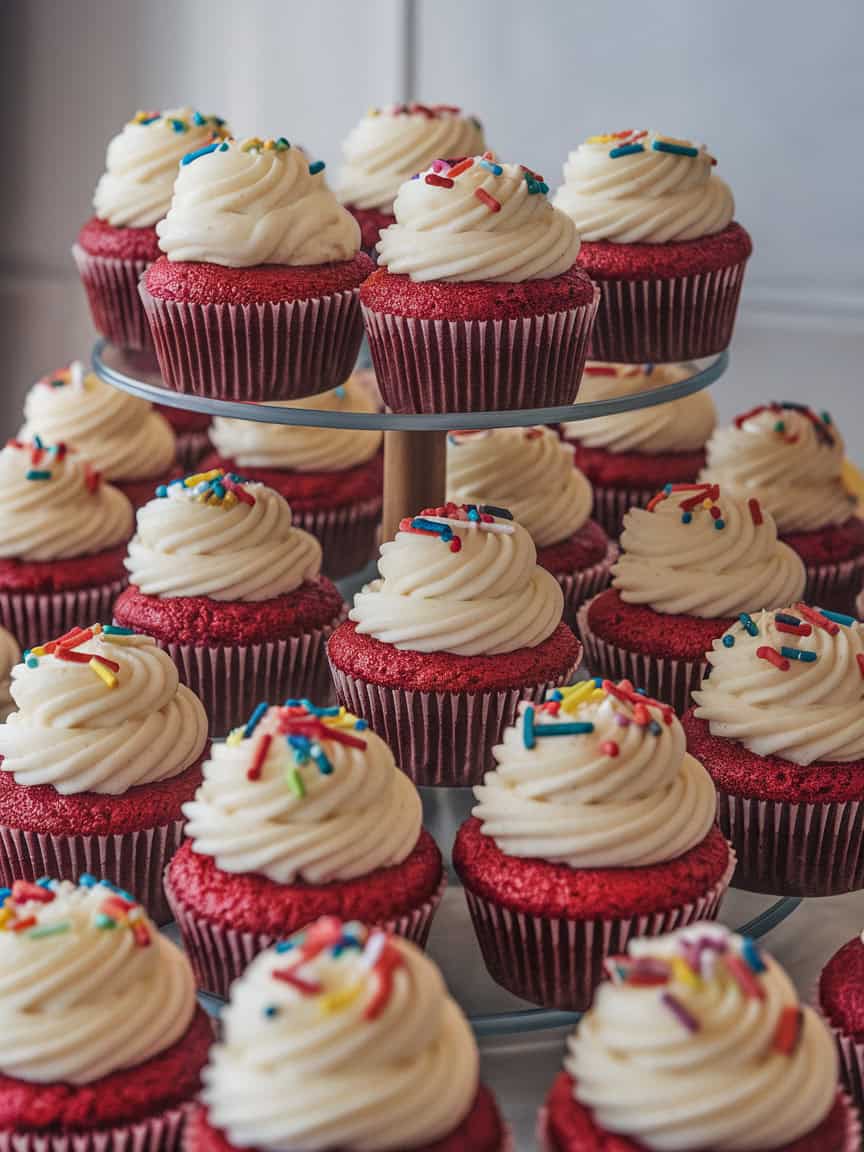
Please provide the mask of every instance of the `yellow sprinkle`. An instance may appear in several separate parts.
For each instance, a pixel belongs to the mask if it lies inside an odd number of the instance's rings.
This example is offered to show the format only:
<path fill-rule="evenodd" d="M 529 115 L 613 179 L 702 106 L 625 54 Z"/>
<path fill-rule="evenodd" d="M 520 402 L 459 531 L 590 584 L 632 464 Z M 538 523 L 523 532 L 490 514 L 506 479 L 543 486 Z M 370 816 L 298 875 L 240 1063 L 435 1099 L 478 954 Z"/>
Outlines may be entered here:
<path fill-rule="evenodd" d="M 103 627 L 101 623 L 95 623 L 88 626 L 94 635 L 102 633 L 102 627 Z"/>
<path fill-rule="evenodd" d="M 3 928 L 15 915 L 14 910 L 8 907 L 0 908 L 0 928 Z"/>
<path fill-rule="evenodd" d="M 271 138 L 269 138 L 265 141 L 263 146 L 265 150 L 273 150 L 275 147 L 275 141 Z"/>
<path fill-rule="evenodd" d="M 363 987 L 359 982 L 341 989 L 325 994 L 320 998 L 319 1002 L 322 1012 L 327 1015 L 333 1014 L 347 1007 L 357 999 Z"/>
<path fill-rule="evenodd" d="M 133 635 L 125 635 L 109 634 L 103 633 L 101 637 L 102 641 L 123 645 L 134 644 L 138 638 Z"/>
<path fill-rule="evenodd" d="M 111 669 L 94 658 L 89 661 L 88 665 L 103 681 L 109 689 L 117 685 L 118 679 Z"/>
<path fill-rule="evenodd" d="M 226 509 L 233 507 L 237 502 L 237 498 L 233 492 L 227 491 L 225 496 L 222 501 L 223 505 Z"/>
<path fill-rule="evenodd" d="M 261 139 L 253 136 L 244 140 L 240 146 L 242 151 L 247 152 L 256 149 L 260 149 L 262 145 Z"/>
<path fill-rule="evenodd" d="M 44 656 L 46 653 L 44 646 L 39 646 L 31 649 L 31 654 L 38 657 Z"/>
<path fill-rule="evenodd" d="M 380 110 L 376 107 L 370 106 L 367 111 L 367 116 L 372 117 L 376 117 L 380 115 Z"/>
<path fill-rule="evenodd" d="M 586 680 L 571 686 L 560 689 L 563 697 L 560 710 L 569 714 L 574 714 L 580 705 L 590 699 L 596 689 L 593 680 Z"/>
<path fill-rule="evenodd" d="M 656 139 L 661 142 L 682 147 L 693 147 L 691 140 L 674 138 L 672 137 L 660 135 L 656 135 Z"/>
<path fill-rule="evenodd" d="M 606 694 L 603 689 L 595 688 L 591 695 L 590 699 L 594 702 L 598 702 L 606 699 Z"/>
<path fill-rule="evenodd" d="M 700 977 L 682 957 L 673 957 L 671 961 L 673 976 L 674 980 L 695 989 L 701 987 L 702 982 Z"/>
<path fill-rule="evenodd" d="M 208 482 L 222 475 L 221 469 L 212 469 L 210 471 L 189 476 L 184 479 L 184 486 L 189 487 L 196 487 L 199 483 Z"/>
<path fill-rule="evenodd" d="M 244 727 L 237 727 L 231 731 L 226 739 L 226 746 L 233 747 L 239 745 L 243 739 Z"/>
<path fill-rule="evenodd" d="M 702 508 L 709 509 L 713 506 L 713 502 L 710 498 L 706 498 L 702 503 Z"/>
<path fill-rule="evenodd" d="M 609 143 L 617 139 L 616 135 L 610 134 L 599 134 L 587 138 L 586 143 L 591 144 L 604 144 Z"/>
<path fill-rule="evenodd" d="M 205 492 L 205 493 L 200 494 L 195 498 L 197 503 L 207 504 L 209 501 L 209 494 Z"/>

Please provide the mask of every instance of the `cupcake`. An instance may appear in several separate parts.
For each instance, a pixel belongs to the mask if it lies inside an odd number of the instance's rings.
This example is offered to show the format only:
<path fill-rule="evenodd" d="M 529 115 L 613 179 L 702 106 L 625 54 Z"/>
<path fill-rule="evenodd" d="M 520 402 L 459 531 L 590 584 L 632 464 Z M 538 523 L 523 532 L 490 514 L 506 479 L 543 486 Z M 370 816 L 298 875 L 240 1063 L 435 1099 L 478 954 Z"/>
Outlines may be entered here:
<path fill-rule="evenodd" d="M 746 262 L 753 248 L 748 233 L 733 220 L 734 204 L 730 187 L 711 170 L 716 162 L 703 146 L 649 132 L 629 131 L 591 137 L 568 156 L 564 169 L 564 183 L 555 196 L 555 205 L 572 218 L 583 240 L 578 263 L 601 287 L 601 300 L 591 340 L 591 356 L 597 360 L 633 363 L 682 361 L 719 352 L 730 343 Z"/>
<path fill-rule="evenodd" d="M 132 1148 L 150 1152 L 179 1152 L 183 1128 L 199 1089 L 213 1034 L 207 1015 L 196 1004 L 193 974 L 185 956 L 153 927 L 141 905 L 109 882 L 84 874 L 77 885 L 44 877 L 36 884 L 17 879 L 3 895 L 0 917 L 0 1013 L 3 1024 L 0 1046 L 0 1145 L 18 1152 L 117 1152 Z"/>
<path fill-rule="evenodd" d="M 445 882 L 440 851 L 423 827 L 420 797 L 410 780 L 398 770 L 388 746 L 359 719 L 338 706 L 319 708 L 309 701 L 289 701 L 280 708 L 260 704 L 246 724 L 232 732 L 226 743 L 215 743 L 204 767 L 204 782 L 184 809 L 187 840 L 170 864 L 166 879 L 168 896 L 201 988 L 225 998 L 230 986 L 259 952 L 323 915 L 336 915 L 379 925 L 424 945 Z"/>
<path fill-rule="evenodd" d="M 12 668 L 21 661 L 21 653 L 16 640 L 6 629 L 0 628 L 0 723 L 6 720 L 9 714 L 15 707 L 10 691 Z"/>
<path fill-rule="evenodd" d="M 71 880 L 96 866 L 114 882 L 142 898 L 157 923 L 171 919 L 162 890 L 162 870 L 182 841 L 182 804 L 191 799 L 201 779 L 200 762 L 207 739 L 207 719 L 199 699 L 179 682 L 171 658 L 148 638 L 114 626 L 95 624 L 31 649 L 12 673 L 11 695 L 16 708 L 0 727 L 0 883 L 9 887 L 16 878 L 34 880 L 47 872 Z"/>
<path fill-rule="evenodd" d="M 576 397 L 599 293 L 576 263 L 580 240 L 572 221 L 549 204 L 543 180 L 520 165 L 498 163 L 491 152 L 452 164 L 440 160 L 402 186 L 394 204 L 396 222 L 383 233 L 378 246 L 380 268 L 362 285 L 361 296 L 371 355 L 384 401 L 394 412 L 467 412 L 570 404 Z"/>
<path fill-rule="evenodd" d="M 402 520 L 395 539 L 382 545 L 378 568 L 381 576 L 356 594 L 349 619 L 334 632 L 327 645 L 330 665 L 339 701 L 367 721 L 390 745 L 401 768 L 420 785 L 467 785 L 480 781 L 504 729 L 513 722 L 520 698 L 543 699 L 547 690 L 567 682 L 581 659 L 581 645 L 562 620 L 564 598 L 561 587 L 549 571 L 537 565 L 533 540 L 506 509 L 448 504 Z"/>
<path fill-rule="evenodd" d="M 183 156 L 226 134 L 223 120 L 186 107 L 165 112 L 151 111 L 139 112 L 108 145 L 105 172 L 99 180 L 93 199 L 95 215 L 82 227 L 72 252 L 86 291 L 95 328 L 118 348 L 135 351 L 152 349 L 152 342 L 138 293 L 138 280 L 150 263 L 160 256 L 155 225 L 168 211 L 177 170 Z"/>
<path fill-rule="evenodd" d="M 757 892 L 812 896 L 864 889 L 864 626 L 850 617 L 800 604 L 781 610 L 742 616 L 706 654 L 710 673 L 693 693 L 695 708 L 683 719 L 690 751 L 703 762 L 717 787 L 719 824 L 738 852 L 735 886 Z"/>
<path fill-rule="evenodd" d="M 323 175 L 324 162 L 310 163 L 307 154 L 284 139 L 262 141 L 255 137 L 242 141 L 217 141 L 182 158 L 169 211 L 157 226 L 161 255 L 141 280 L 140 291 L 165 386 L 176 391 L 230 400 L 265 401 L 292 399 L 325 391 L 342 383 L 353 369 L 362 336 L 358 288 L 373 266 L 360 250 L 359 226 L 337 202 Z"/>
<path fill-rule="evenodd" d="M 177 464 L 184 473 L 189 473 L 196 469 L 202 458 L 210 449 L 210 439 L 211 417 L 207 414 L 165 405 L 155 405 L 155 409 L 168 423 L 174 432 Z"/>
<path fill-rule="evenodd" d="M 691 690 L 698 687 L 706 668 L 705 653 L 740 615 L 789 603 L 802 595 L 805 578 L 803 562 L 788 546 L 779 541 L 773 519 L 754 497 L 744 503 L 712 484 L 668 485 L 643 508 L 633 508 L 625 515 L 620 557 L 613 567 L 612 587 L 579 608 L 577 620 L 590 670 L 612 679 L 627 677 L 682 713 L 689 707 Z"/>
<path fill-rule="evenodd" d="M 625 514 L 630 507 L 647 505 L 654 493 L 667 484 L 696 482 L 705 463 L 705 443 L 716 425 L 717 413 L 709 392 L 701 391 L 651 407 L 607 416 L 594 417 L 561 425 L 561 435 L 575 447 L 574 462 L 593 485 L 593 516 L 615 540 L 620 534 Z M 606 365 L 595 363 L 586 365 L 579 401 L 599 401 L 658 389 L 687 378 L 693 370 L 684 365 Z"/>
<path fill-rule="evenodd" d="M 223 1033 L 205 1070 L 201 1106 L 191 1121 L 185 1144 L 186 1152 L 230 1152 L 233 1148 L 267 1152 L 337 1148 L 346 1152 L 512 1152 L 512 1143 L 490 1092 L 480 1082 L 477 1044 L 462 1011 L 448 993 L 437 967 L 412 944 L 362 925 L 326 917 L 259 956 L 232 989 L 231 1001 L 222 1014 Z"/>
<path fill-rule="evenodd" d="M 71 445 L 108 481 L 125 493 L 135 508 L 151 499 L 155 485 L 171 478 L 175 467 L 175 437 L 169 423 L 147 402 L 104 383 L 93 372 L 87 373 L 81 361 L 74 361 L 67 368 L 50 374 L 31 387 L 25 401 L 25 424 L 18 436 L 24 441 L 38 436 L 48 443 L 66 442 Z"/>
<path fill-rule="evenodd" d="M 112 603 L 126 584 L 123 556 L 134 526 L 134 513 L 126 495 L 102 481 L 98 471 L 63 444 L 48 447 L 38 437 L 31 443 L 10 440 L 0 452 L 0 488 L 5 494 L 0 509 L 0 624 L 15 635 L 22 647 L 30 647 L 46 637 L 63 634 L 82 620 L 109 618 Z"/>
<path fill-rule="evenodd" d="M 573 467 L 573 448 L 561 442 L 552 430 L 540 427 L 450 433 L 447 441 L 447 496 L 453 502 L 506 506 L 531 536 L 537 549 L 537 564 L 554 574 L 564 593 L 564 618 L 572 624 L 578 605 L 609 585 L 611 564 L 617 556 L 617 549 L 597 522 L 590 518 L 593 489 L 583 474 Z"/>
<path fill-rule="evenodd" d="M 722 483 L 724 490 L 742 499 L 755 495 L 773 516 L 781 538 L 802 557 L 807 572 L 806 600 L 849 613 L 864 576 L 864 521 L 856 513 L 856 501 L 843 483 L 844 449 L 842 438 L 827 412 L 819 414 L 804 405 L 786 402 L 761 405 L 736 417 L 731 425 L 717 429 L 707 446 L 707 464 L 701 479 Z"/>
<path fill-rule="evenodd" d="M 864 1001 L 860 992 L 864 986 L 864 937 L 857 935 L 837 951 L 822 970 L 817 986 L 816 1005 L 833 1033 L 837 1046 L 843 1083 L 858 1110 L 864 1105 Z"/>
<path fill-rule="evenodd" d="M 640 693 L 627 680 L 616 684 L 595 679 L 550 692 L 544 704 L 522 703 L 516 722 L 493 750 L 496 766 L 473 791 L 478 802 L 470 819 L 460 828 L 453 851 L 454 866 L 461 879 L 486 965 L 493 978 L 514 994 L 545 1006 L 582 1011 L 589 1005 L 606 957 L 622 950 L 633 934 L 658 934 L 694 920 L 715 917 L 734 868 L 734 857 L 716 825 L 716 797 L 709 773 L 686 750 L 684 733 L 671 708 Z"/>
<path fill-rule="evenodd" d="M 554 1084 L 541 1117 L 541 1144 L 547 1152 L 670 1152 L 674 1149 L 694 1152 L 856 1152 L 861 1145 L 858 1114 L 838 1086 L 837 1059 L 829 1031 L 811 1008 L 802 1005 L 787 973 L 752 940 L 711 924 L 694 924 L 659 939 L 632 940 L 626 954 L 609 962 L 610 980 L 599 987 L 594 1004 L 569 1040 L 563 1071 Z"/>
<path fill-rule="evenodd" d="M 465 116 L 459 108 L 447 105 L 427 105 L 413 103 L 370 109 L 348 136 L 342 147 L 343 163 L 337 197 L 353 215 L 360 226 L 362 245 L 373 257 L 380 232 L 394 222 L 393 204 L 401 185 L 416 173 L 428 167 L 438 157 L 460 158 L 482 153 L 485 147 L 482 125 L 476 118 Z"/>
<path fill-rule="evenodd" d="M 241 472 L 249 481 L 259 481 L 275 489 L 290 503 L 295 524 L 317 538 L 323 549 L 323 570 L 331 579 L 341 579 L 367 566 L 375 552 L 382 507 L 382 432 L 276 424 L 216 417 L 210 435 L 215 450 L 200 463 L 203 470 L 215 468 Z M 378 410 L 366 391 L 352 378 L 334 390 L 308 400 L 287 402 L 282 406 L 312 408 L 329 413 L 372 413 Z"/>
<path fill-rule="evenodd" d="M 221 736 L 244 719 L 261 699 L 282 699 L 290 695 L 322 697 L 331 692 L 323 644 L 344 615 L 344 604 L 335 586 L 321 574 L 321 547 L 315 539 L 292 525 L 291 509 L 278 493 L 263 485 L 250 483 L 235 475 L 215 470 L 175 481 L 157 490 L 157 497 L 138 511 L 137 529 L 125 560 L 130 586 L 114 603 L 115 622 L 150 636 L 172 656 L 182 680 L 203 699 L 212 734 Z"/>

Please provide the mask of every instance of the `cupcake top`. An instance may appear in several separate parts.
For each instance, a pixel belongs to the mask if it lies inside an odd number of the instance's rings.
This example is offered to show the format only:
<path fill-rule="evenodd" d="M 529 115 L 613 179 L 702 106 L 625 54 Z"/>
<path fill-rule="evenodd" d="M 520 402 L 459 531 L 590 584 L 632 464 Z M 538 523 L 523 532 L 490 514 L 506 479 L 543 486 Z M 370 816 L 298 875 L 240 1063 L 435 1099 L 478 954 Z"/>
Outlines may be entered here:
<path fill-rule="evenodd" d="M 93 204 L 96 216 L 114 227 L 151 227 L 164 217 L 169 207 L 178 167 L 184 155 L 226 135 L 225 122 L 216 116 L 206 116 L 188 107 L 164 111 L 139 111 L 110 142 L 107 150 L 106 169 L 96 187 Z"/>
<path fill-rule="evenodd" d="M 571 217 L 584 242 L 607 241 L 621 243 L 665 243 L 693 240 L 722 231 L 733 220 L 734 202 L 730 187 L 711 170 L 716 162 L 703 146 L 650 131 L 627 131 L 590 137 L 569 155 L 564 167 L 564 182 L 555 195 L 555 205 Z"/>
<path fill-rule="evenodd" d="M 803 766 L 817 761 L 846 762 L 864 760 L 864 625 L 848 616 L 799 603 L 789 608 L 743 616 L 717 641 L 707 656 L 711 674 L 693 694 L 697 716 L 708 721 L 712 735 L 734 740 L 760 756 L 777 756 Z"/>
<path fill-rule="evenodd" d="M 118 796 L 138 785 L 149 784 L 178 775 L 199 760 L 207 741 L 207 718 L 199 698 L 181 683 L 173 660 L 150 639 L 119 626 L 93 624 L 31 649 L 12 672 L 11 695 L 17 708 L 0 727 L 0 753 L 3 770 L 11 773 L 19 785 L 49 785 L 63 795 L 89 792 Z"/>
<path fill-rule="evenodd" d="M 354 218 L 338 203 L 323 174 L 324 162 L 310 163 L 307 154 L 281 137 L 274 141 L 251 137 L 241 142 L 234 140 L 217 141 L 184 155 L 176 180 L 169 210 L 157 226 L 160 247 L 170 261 L 201 261 L 235 268 L 272 264 L 293 266 L 314 265 L 351 259 L 360 249 L 360 230 Z"/>
<path fill-rule="evenodd" d="M 598 448 L 611 453 L 637 453 L 650 456 L 671 453 L 687 453 L 701 450 L 716 425 L 717 414 L 713 399 L 706 389 L 681 398 L 638 410 L 562 424 L 565 439 L 577 441 L 587 448 Z M 597 401 L 657 389 L 684 379 L 691 374 L 686 365 L 676 364 L 646 365 L 597 364 L 586 365 L 579 396 L 580 401 Z"/>
<path fill-rule="evenodd" d="M 602 1130 L 637 1141 L 640 1147 L 665 1152 L 683 1149 L 741 1152 L 784 1148 L 821 1124 L 832 1108 L 837 1093 L 838 1063 L 833 1037 L 812 1008 L 802 1005 L 792 982 L 782 968 L 752 941 L 714 923 L 696 923 L 666 936 L 630 940 L 627 955 L 606 961 L 610 980 L 599 985 L 592 1005 L 569 1040 L 565 1066 L 572 1079 L 576 1101 L 590 1109 Z"/>
<path fill-rule="evenodd" d="M 0 722 L 4 721 L 14 706 L 10 692 L 11 670 L 21 660 L 21 653 L 17 642 L 10 632 L 0 626 Z"/>
<path fill-rule="evenodd" d="M 541 859 L 575 868 L 640 867 L 674 859 L 703 841 L 715 822 L 716 798 L 713 782 L 701 764 L 687 753 L 684 733 L 671 708 L 636 691 L 628 680 L 618 683 L 593 679 L 549 692 L 545 704 L 521 703 L 516 724 L 505 730 L 502 743 L 492 749 L 497 766 L 474 791 L 478 803 L 472 814 L 482 822 L 482 829 L 506 855 Z"/>
<path fill-rule="evenodd" d="M 211 1050 L 202 1096 L 211 1123 L 224 1132 L 232 1145 L 274 1152 L 336 1148 L 360 1152 L 418 1148 L 434 1143 L 459 1126 L 470 1110 L 479 1085 L 477 1045 L 465 1017 L 447 991 L 437 967 L 413 944 L 354 922 L 346 923 L 327 917 L 257 957 L 232 987 L 230 1001 L 222 1013 L 222 1039 Z"/>
<path fill-rule="evenodd" d="M 25 402 L 25 424 L 18 436 L 26 441 L 36 435 L 51 443 L 64 441 L 70 444 L 109 480 L 131 480 L 162 475 L 171 468 L 175 457 L 175 436 L 168 421 L 147 402 L 104 383 L 93 372 L 87 373 L 81 361 L 74 361 L 66 368 L 46 376 L 30 389 Z"/>
<path fill-rule="evenodd" d="M 513 520 L 509 510 L 487 506 L 447 504 L 402 521 L 395 539 L 382 545 L 378 565 L 380 577 L 357 593 L 349 618 L 357 624 L 357 631 L 399 648 L 423 652 L 447 652 L 459 655 L 491 655 L 539 645 L 558 628 L 563 612 L 563 591 L 553 575 L 536 565 L 536 548 L 528 532 Z"/>
<path fill-rule="evenodd" d="M 707 446 L 707 463 L 702 478 L 721 483 L 725 490 L 741 498 L 756 494 L 773 516 L 779 531 L 785 533 L 805 532 L 844 522 L 855 512 L 855 500 L 843 483 L 844 444 L 828 412 L 817 413 L 805 405 L 785 402 L 758 406 L 736 417 L 731 425 L 717 429 Z"/>
<path fill-rule="evenodd" d="M 403 862 L 417 845 L 422 821 L 420 797 L 409 778 L 398 770 L 389 747 L 358 718 L 341 707 L 317 707 L 309 701 L 290 700 L 283 707 L 258 706 L 247 724 L 232 731 L 225 743 L 214 744 L 204 767 L 204 780 L 193 801 L 184 805 L 188 835 L 196 852 L 213 857 L 222 872 L 262 874 L 278 884 L 319 884 L 351 879 Z"/>
<path fill-rule="evenodd" d="M 176 480 L 156 489 L 156 498 L 137 511 L 137 532 L 130 542 L 126 561 L 130 582 L 145 594 L 164 598 L 201 596 L 220 601 L 262 601 L 286 594 L 320 574 L 321 547 L 315 538 L 292 525 L 291 509 L 281 495 L 265 485 L 247 482 L 235 474 L 215 469 Z"/>
<path fill-rule="evenodd" d="M 519 282 L 556 277 L 574 267 L 581 242 L 571 219 L 553 207 L 547 198 L 548 187 L 541 178 L 521 165 L 497 162 L 491 151 L 451 165 L 441 159 L 401 186 L 394 205 L 395 223 L 383 231 L 378 244 L 379 263 L 392 273 L 408 275 L 412 281 L 448 281 Z"/>
<path fill-rule="evenodd" d="M 124 493 L 102 481 L 100 473 L 63 443 L 49 446 L 37 436 L 30 443 L 10 439 L 0 453 L 0 489 L 4 497 L 0 505 L 0 558 L 27 561 L 53 561 L 96 554 L 120 545 L 130 537 L 135 522 L 132 507 Z"/>
<path fill-rule="evenodd" d="M 622 553 L 613 568 L 613 585 L 626 603 L 649 605 L 656 612 L 716 619 L 792 601 L 802 596 L 805 582 L 804 564 L 793 550 L 778 540 L 774 520 L 754 497 L 746 502 L 734 498 L 714 484 L 669 484 L 643 508 L 632 508 L 626 513 L 620 543 Z"/>
<path fill-rule="evenodd" d="M 544 427 L 500 429 L 449 433 L 447 448 L 447 496 L 453 502 L 504 505 L 532 537 L 536 546 L 542 548 L 567 539 L 583 527 L 590 516 L 593 494 L 589 480 L 573 465 L 573 448 L 562 442 L 552 430 Z"/>
<path fill-rule="evenodd" d="M 104 880 L 82 874 L 77 885 L 47 878 L 35 884 L 17 879 L 11 890 L 2 890 L 0 912 L 0 1070 L 6 1076 L 34 1083 L 87 1084 L 110 1074 L 142 1064 L 174 1045 L 188 1028 L 196 1009 L 194 977 L 186 956 L 151 924 L 144 909 L 127 893 Z"/>
<path fill-rule="evenodd" d="M 343 145 L 344 160 L 337 194 L 341 202 L 357 208 L 390 213 L 396 196 L 402 183 L 427 166 L 437 157 L 455 158 L 481 153 L 485 146 L 482 126 L 476 118 L 465 116 L 459 108 L 446 105 L 426 105 L 414 103 L 371 109 L 350 133 Z"/>
<path fill-rule="evenodd" d="M 220 456 L 232 459 L 239 467 L 281 469 L 301 472 L 344 471 L 366 462 L 377 454 L 384 434 L 379 430 L 363 431 L 320 427 L 283 425 L 216 417 L 210 428 L 210 439 Z M 319 395 L 295 401 L 280 402 L 278 406 L 289 408 L 313 408 L 320 411 L 359 413 L 374 413 L 377 409 L 367 390 L 351 377 L 344 385 Z"/>

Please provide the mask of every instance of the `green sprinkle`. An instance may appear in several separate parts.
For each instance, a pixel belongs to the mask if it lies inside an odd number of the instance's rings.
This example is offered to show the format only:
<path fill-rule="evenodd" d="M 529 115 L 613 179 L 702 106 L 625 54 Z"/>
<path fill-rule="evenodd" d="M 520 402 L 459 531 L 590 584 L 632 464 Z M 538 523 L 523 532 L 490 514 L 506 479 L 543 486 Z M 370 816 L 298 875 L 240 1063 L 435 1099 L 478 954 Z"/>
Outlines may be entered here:
<path fill-rule="evenodd" d="M 49 924 L 34 928 L 27 932 L 27 938 L 32 939 L 37 939 L 60 935 L 69 931 L 71 926 L 67 920 L 53 924 Z"/>
<path fill-rule="evenodd" d="M 95 917 L 95 922 L 96 926 L 102 929 L 114 929 L 117 927 L 117 923 L 113 918 L 101 913 Z"/>
<path fill-rule="evenodd" d="M 292 793 L 299 798 L 303 798 L 307 792 L 301 775 L 296 767 L 292 767 L 287 773 L 286 780 L 289 788 Z"/>
<path fill-rule="evenodd" d="M 282 151 L 286 150 L 290 148 L 290 143 L 284 136 L 280 136 L 275 142 L 275 151 Z"/>
<path fill-rule="evenodd" d="M 309 165 L 309 174 L 313 176 L 318 174 L 325 169 L 325 162 L 318 160 Z"/>

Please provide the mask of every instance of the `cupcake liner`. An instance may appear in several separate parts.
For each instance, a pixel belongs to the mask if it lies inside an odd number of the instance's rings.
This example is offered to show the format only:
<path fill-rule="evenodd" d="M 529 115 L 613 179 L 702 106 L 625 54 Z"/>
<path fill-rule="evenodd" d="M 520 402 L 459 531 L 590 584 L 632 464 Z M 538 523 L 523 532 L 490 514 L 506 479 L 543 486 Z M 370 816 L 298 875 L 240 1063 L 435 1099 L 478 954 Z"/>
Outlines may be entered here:
<path fill-rule="evenodd" d="M 601 299 L 590 341 L 590 357 L 595 360 L 630 363 L 683 361 L 719 353 L 730 344 L 746 261 L 707 273 L 642 280 L 600 280 Z"/>
<path fill-rule="evenodd" d="M 818 977 L 810 992 L 809 1002 L 834 1037 L 839 1059 L 841 1079 L 855 1108 L 860 1110 L 864 1102 L 864 1042 L 856 1042 L 852 1036 L 846 1034 L 839 1028 L 833 1025 L 822 1007 L 820 993 L 820 981 Z"/>
<path fill-rule="evenodd" d="M 190 1115 L 193 1107 L 191 1102 L 132 1123 L 97 1129 L 77 1129 L 73 1131 L 29 1131 L 18 1129 L 0 1129 L 0 1152 L 179 1152 L 186 1120 Z"/>
<path fill-rule="evenodd" d="M 618 545 L 610 541 L 604 559 L 585 569 L 571 573 L 552 573 L 562 589 L 564 596 L 563 620 L 575 630 L 577 610 L 580 605 L 608 587 L 611 575 L 611 567 L 618 555 Z"/>
<path fill-rule="evenodd" d="M 595 290 L 593 302 L 570 310 L 510 320 L 432 320 L 388 314 L 362 307 L 375 373 L 383 399 L 393 412 L 463 412 L 555 406 L 572 403 L 576 396 L 587 353 L 588 339 L 600 294 Z"/>
<path fill-rule="evenodd" d="M 192 965 L 198 987 L 208 993 L 227 999 L 231 985 L 259 953 L 272 946 L 279 938 L 268 934 L 236 930 L 203 917 L 183 902 L 171 885 L 166 871 L 164 882 L 168 903 L 181 934 L 185 951 Z M 432 920 L 443 895 L 447 881 L 445 873 L 434 895 L 418 907 L 385 922 L 382 927 L 422 947 L 426 944 Z"/>
<path fill-rule="evenodd" d="M 624 515 L 632 507 L 645 507 L 656 493 L 656 489 L 615 489 L 594 485 L 592 515 L 601 525 L 611 538 L 617 540 L 623 528 Z"/>
<path fill-rule="evenodd" d="M 381 518 L 382 499 L 376 498 L 354 504 L 327 509 L 304 511 L 292 511 L 292 523 L 319 539 L 323 552 L 322 573 L 332 580 L 342 579 L 365 568 L 377 553 L 378 530 Z"/>
<path fill-rule="evenodd" d="M 211 449 L 209 434 L 205 429 L 201 431 L 175 432 L 176 450 L 176 461 L 182 472 L 187 474 L 195 469 L 200 461 Z"/>
<path fill-rule="evenodd" d="M 185 820 L 179 819 L 164 825 L 102 836 L 90 835 L 63 835 L 27 831 L 0 825 L 0 886 L 11 887 L 15 879 L 35 880 L 47 875 L 76 882 L 83 872 L 103 877 L 136 896 L 156 924 L 165 924 L 172 918 L 163 889 L 162 878 L 165 867 L 181 845 Z"/>
<path fill-rule="evenodd" d="M 53 593 L 0 592 L 0 624 L 15 636 L 22 650 L 26 650 L 63 634 L 83 622 L 110 620 L 114 603 L 126 585 L 126 579 L 122 579 L 101 585 Z"/>
<path fill-rule="evenodd" d="M 316 394 L 342 384 L 351 374 L 363 334 L 358 288 L 303 300 L 246 304 L 198 304 L 154 298 L 141 281 L 139 288 L 165 386 L 175 391 L 229 400 L 266 401 L 296 399 Z"/>
<path fill-rule="evenodd" d="M 662 935 L 699 920 L 716 920 L 722 898 L 729 886 L 735 867 L 735 854 L 730 845 L 730 861 L 721 879 L 703 895 L 693 901 L 668 910 L 625 918 L 581 920 L 533 915 L 512 910 L 484 898 L 465 886 L 464 890 L 475 931 L 488 972 L 495 981 L 517 996 L 545 1007 L 571 1011 L 583 1011 L 589 1007 L 595 988 L 603 977 L 603 962 L 606 957 L 623 953 L 631 937 Z"/>
<path fill-rule="evenodd" d="M 845 613 L 856 613 L 856 596 L 860 589 L 864 580 L 864 556 L 837 563 L 811 564 L 805 562 L 806 582 L 804 597 L 807 603 L 821 606 Z"/>
<path fill-rule="evenodd" d="M 708 666 L 706 661 L 689 661 L 658 657 L 621 648 L 609 643 L 593 634 L 588 623 L 588 601 L 579 607 L 576 618 L 576 630 L 585 647 L 585 663 L 591 673 L 613 680 L 628 679 L 655 698 L 671 705 L 679 716 L 690 706 L 691 691 L 699 688 Z"/>
<path fill-rule="evenodd" d="M 87 295 L 94 327 L 117 348 L 134 350 L 153 349 L 153 343 L 138 291 L 139 280 L 149 266 L 150 261 L 112 258 L 91 255 L 76 243 L 71 250 Z"/>

